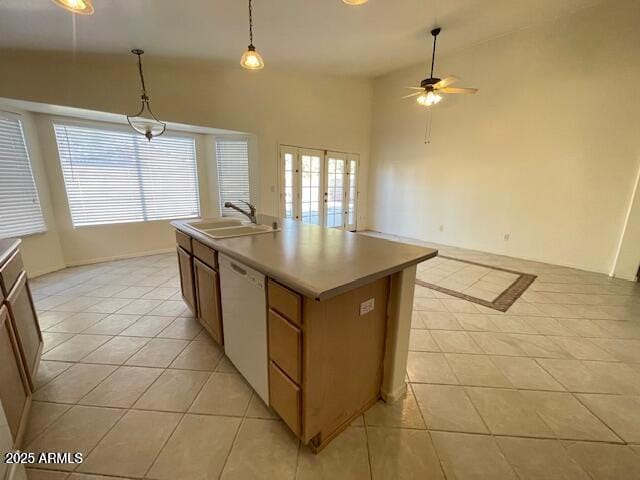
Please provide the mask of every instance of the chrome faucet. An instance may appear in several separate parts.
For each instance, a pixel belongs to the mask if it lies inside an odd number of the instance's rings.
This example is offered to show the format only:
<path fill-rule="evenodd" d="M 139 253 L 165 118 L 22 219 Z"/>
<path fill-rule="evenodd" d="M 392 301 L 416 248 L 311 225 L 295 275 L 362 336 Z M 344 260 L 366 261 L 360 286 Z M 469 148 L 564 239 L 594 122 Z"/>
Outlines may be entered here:
<path fill-rule="evenodd" d="M 237 200 L 245 204 L 249 207 L 250 211 L 251 212 L 247 212 L 247 211 L 239 207 L 231 202 L 225 202 L 224 207 L 227 208 L 231 208 L 243 214 L 248 217 L 253 224 L 257 224 L 256 213 L 256 208 L 252 204 L 242 200 Z"/>

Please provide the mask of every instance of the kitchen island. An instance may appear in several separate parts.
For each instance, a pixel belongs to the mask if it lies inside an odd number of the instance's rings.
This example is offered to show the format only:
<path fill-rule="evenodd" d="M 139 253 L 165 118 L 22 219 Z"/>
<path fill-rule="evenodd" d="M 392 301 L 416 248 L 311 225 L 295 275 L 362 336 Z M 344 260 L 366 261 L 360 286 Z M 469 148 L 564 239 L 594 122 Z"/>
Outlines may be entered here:
<path fill-rule="evenodd" d="M 277 229 L 256 234 L 223 238 L 208 234 L 193 221 L 174 221 L 183 298 L 194 314 L 258 393 L 282 418 L 292 431 L 315 451 L 319 450 L 380 398 L 388 402 L 399 400 L 406 392 L 405 376 L 416 270 L 417 264 L 437 255 L 437 250 L 331 229 L 260 215 L 257 223 L 271 226 L 275 221 Z M 256 289 L 247 289 L 247 299 L 228 288 L 233 271 L 248 278 L 254 287 L 263 289 L 263 304 L 249 320 L 238 313 Z M 244 355 L 250 357 L 251 365 L 245 365 L 241 357 L 243 346 L 239 332 L 245 332 L 247 339 Z"/>

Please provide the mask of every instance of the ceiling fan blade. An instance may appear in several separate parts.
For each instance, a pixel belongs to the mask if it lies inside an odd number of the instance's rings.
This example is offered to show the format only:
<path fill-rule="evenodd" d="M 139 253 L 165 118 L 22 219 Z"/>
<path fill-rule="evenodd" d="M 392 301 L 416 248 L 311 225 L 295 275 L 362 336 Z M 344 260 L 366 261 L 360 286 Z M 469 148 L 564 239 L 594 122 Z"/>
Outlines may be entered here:
<path fill-rule="evenodd" d="M 425 89 L 422 87 L 406 87 L 404 88 L 415 90 L 421 90 L 421 91 Z"/>
<path fill-rule="evenodd" d="M 479 90 L 475 88 L 450 87 L 447 87 L 439 89 L 439 91 L 449 94 L 474 94 Z"/>
<path fill-rule="evenodd" d="M 434 89 L 441 89 L 446 87 L 456 82 L 460 80 L 456 77 L 454 76 L 448 76 L 433 85 Z"/>
<path fill-rule="evenodd" d="M 424 92 L 421 91 L 420 92 L 416 92 L 402 97 L 402 99 L 404 99 L 420 95 Z"/>

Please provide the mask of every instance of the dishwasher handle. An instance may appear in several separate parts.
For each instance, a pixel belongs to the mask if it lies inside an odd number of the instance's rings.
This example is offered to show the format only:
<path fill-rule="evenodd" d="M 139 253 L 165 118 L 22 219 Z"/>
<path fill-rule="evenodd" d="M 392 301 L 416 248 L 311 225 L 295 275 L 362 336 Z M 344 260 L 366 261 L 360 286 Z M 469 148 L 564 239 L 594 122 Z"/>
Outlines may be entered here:
<path fill-rule="evenodd" d="M 248 272 L 244 269 L 232 262 L 229 262 L 229 265 L 233 271 L 234 270 L 237 273 L 243 276 L 247 276 L 247 274 Z"/>

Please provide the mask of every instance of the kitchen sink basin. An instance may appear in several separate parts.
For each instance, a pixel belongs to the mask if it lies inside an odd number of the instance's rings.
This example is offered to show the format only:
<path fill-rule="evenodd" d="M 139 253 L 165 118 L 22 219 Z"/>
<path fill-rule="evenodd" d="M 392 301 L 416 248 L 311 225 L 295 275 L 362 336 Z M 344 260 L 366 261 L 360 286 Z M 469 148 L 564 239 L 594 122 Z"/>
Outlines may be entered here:
<path fill-rule="evenodd" d="M 244 221 L 232 219 L 221 219 L 219 220 L 208 220 L 192 222 L 188 223 L 189 226 L 202 233 L 214 239 L 220 239 L 267 233 L 275 231 L 272 227 L 266 225 L 254 224 Z"/>
<path fill-rule="evenodd" d="M 247 224 L 240 226 L 234 226 L 204 230 L 202 232 L 211 237 L 217 239 L 234 237 L 266 233 L 274 231 L 272 228 L 265 225 Z"/>
<path fill-rule="evenodd" d="M 239 219 L 214 219 L 212 220 L 204 220 L 200 221 L 188 222 L 188 225 L 197 230 L 202 231 L 208 230 L 228 227 L 239 226 L 243 225 L 243 221 Z"/>

